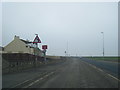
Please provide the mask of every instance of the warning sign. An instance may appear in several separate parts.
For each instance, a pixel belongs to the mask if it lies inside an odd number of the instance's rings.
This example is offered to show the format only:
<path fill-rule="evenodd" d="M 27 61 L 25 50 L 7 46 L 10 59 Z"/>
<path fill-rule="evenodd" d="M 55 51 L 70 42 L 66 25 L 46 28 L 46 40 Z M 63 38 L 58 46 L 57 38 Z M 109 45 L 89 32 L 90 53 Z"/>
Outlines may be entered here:
<path fill-rule="evenodd" d="M 34 40 L 33 43 L 41 43 L 41 41 L 39 37 L 37 36 L 39 35 L 37 35 Z"/>

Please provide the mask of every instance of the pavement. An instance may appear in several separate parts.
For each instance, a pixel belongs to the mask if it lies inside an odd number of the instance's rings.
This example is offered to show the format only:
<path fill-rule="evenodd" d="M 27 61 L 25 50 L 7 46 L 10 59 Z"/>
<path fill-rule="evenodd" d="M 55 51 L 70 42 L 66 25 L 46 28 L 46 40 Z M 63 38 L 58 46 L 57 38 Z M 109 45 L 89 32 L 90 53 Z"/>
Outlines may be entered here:
<path fill-rule="evenodd" d="M 118 84 L 120 80 L 116 77 L 115 77 L 109 73 L 105 71 L 105 70 L 95 66 L 94 65 L 87 62 L 82 59 L 78 58 L 66 58 L 66 61 L 59 63 L 48 65 L 43 66 L 45 67 L 35 68 L 27 71 L 17 73 L 7 74 L 2 76 L 2 88 L 118 88 Z"/>

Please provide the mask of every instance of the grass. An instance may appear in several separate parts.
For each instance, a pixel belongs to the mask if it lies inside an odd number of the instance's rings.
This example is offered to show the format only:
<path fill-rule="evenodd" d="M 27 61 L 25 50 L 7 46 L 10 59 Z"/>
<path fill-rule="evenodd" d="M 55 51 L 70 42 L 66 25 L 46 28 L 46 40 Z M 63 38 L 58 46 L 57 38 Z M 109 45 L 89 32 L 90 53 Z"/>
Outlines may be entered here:
<path fill-rule="evenodd" d="M 103 57 L 105 58 L 101 57 L 86 57 L 93 60 L 98 60 L 111 61 L 116 61 L 120 60 L 120 57 Z"/>

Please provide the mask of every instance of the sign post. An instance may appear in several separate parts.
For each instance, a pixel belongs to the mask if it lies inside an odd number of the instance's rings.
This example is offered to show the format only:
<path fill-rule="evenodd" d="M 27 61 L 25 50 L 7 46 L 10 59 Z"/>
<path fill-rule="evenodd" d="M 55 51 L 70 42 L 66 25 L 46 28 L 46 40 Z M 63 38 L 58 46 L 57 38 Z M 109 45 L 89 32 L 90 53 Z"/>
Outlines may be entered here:
<path fill-rule="evenodd" d="M 42 45 L 42 47 L 44 55 L 44 63 L 46 63 L 46 53 L 47 45 Z"/>
<path fill-rule="evenodd" d="M 36 68 L 37 61 L 37 57 L 38 51 L 37 53 L 38 43 L 41 43 L 41 41 L 39 37 L 38 38 L 38 34 L 35 34 L 36 36 L 33 42 L 33 44 L 36 44 L 36 48 L 34 48 L 34 55 L 36 55 L 35 58 L 35 66 Z"/>

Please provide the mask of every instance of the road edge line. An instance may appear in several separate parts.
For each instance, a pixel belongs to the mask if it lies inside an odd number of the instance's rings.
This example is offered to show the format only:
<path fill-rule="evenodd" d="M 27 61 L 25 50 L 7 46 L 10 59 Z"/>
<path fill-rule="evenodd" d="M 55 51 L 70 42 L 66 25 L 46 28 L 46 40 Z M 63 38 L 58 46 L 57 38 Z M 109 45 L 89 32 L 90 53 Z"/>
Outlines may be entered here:
<path fill-rule="evenodd" d="M 109 76 L 110 77 L 111 77 L 116 80 L 120 82 L 120 80 L 112 75 L 106 72 L 100 68 L 99 68 L 92 64 L 88 63 L 84 61 L 82 61 L 89 65 L 96 69 L 97 69 L 102 72 L 103 72 Z"/>

